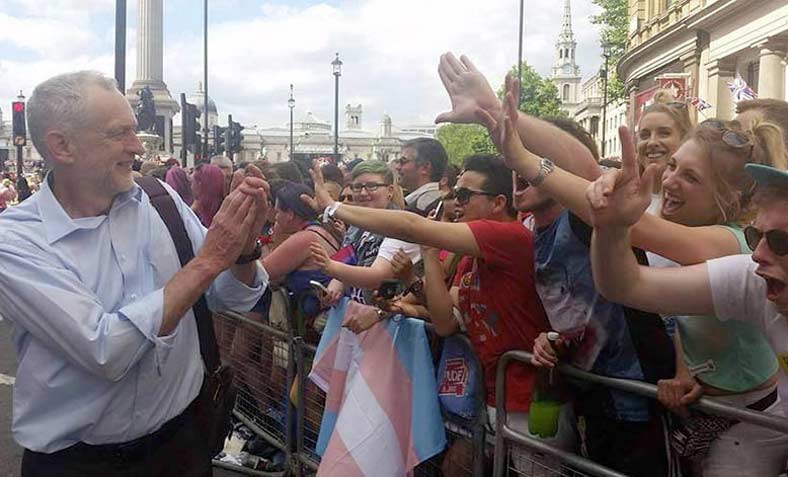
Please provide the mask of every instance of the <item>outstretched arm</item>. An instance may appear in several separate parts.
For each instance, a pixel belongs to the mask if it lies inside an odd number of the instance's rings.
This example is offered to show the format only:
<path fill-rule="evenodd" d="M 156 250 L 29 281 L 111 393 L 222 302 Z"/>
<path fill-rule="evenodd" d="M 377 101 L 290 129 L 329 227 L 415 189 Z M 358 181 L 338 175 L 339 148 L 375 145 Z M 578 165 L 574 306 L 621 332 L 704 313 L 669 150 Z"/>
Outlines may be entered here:
<path fill-rule="evenodd" d="M 311 250 L 312 258 L 325 274 L 342 282 L 343 284 L 364 289 L 375 289 L 379 287 L 381 282 L 385 279 L 394 278 L 394 273 L 390 263 L 385 258 L 377 257 L 370 267 L 349 265 L 338 261 L 332 260 L 324 248 L 317 244 L 311 244 Z"/>
<path fill-rule="evenodd" d="M 467 224 L 440 222 L 427 219 L 411 212 L 377 209 L 341 204 L 336 210 L 334 217 L 346 223 L 378 234 L 412 243 L 427 245 L 465 255 L 479 257 L 481 253 L 474 236 Z M 323 174 L 318 167 L 310 171 L 315 187 L 315 199 L 303 194 L 300 198 L 315 210 L 321 212 L 334 203 L 324 186 Z"/>
<path fill-rule="evenodd" d="M 648 214 L 643 214 L 632 230 L 632 239 L 635 246 L 651 251 L 682 264 L 695 264 L 710 259 L 739 253 L 739 245 L 735 236 L 727 229 L 719 226 L 689 227 Z M 500 138 L 500 147 L 508 166 L 526 179 L 538 177 L 542 160 L 526 148 L 510 126 L 514 123 L 516 103 L 514 95 L 518 86 L 515 79 L 507 77 L 503 112 L 496 124 Z M 590 214 L 584 192 L 589 186 L 589 181 L 566 171 L 556 164 L 553 172 L 547 175 L 539 187 L 569 209 L 586 223 L 590 223 Z M 622 171 L 613 169 L 600 177 L 591 185 L 601 195 L 608 194 Z M 622 160 L 634 165 L 636 153 L 627 128 L 623 127 L 618 130 L 622 146 Z"/>
<path fill-rule="evenodd" d="M 591 222 L 594 227 L 591 246 L 592 268 L 597 290 L 610 301 L 642 310 L 664 314 L 699 315 L 709 315 L 714 313 L 708 272 L 705 264 L 681 268 L 656 268 L 639 266 L 631 250 L 629 227 L 639 219 L 649 204 L 652 179 L 656 170 L 654 165 L 650 165 L 641 178 L 633 157 L 624 160 L 621 173 L 610 191 L 606 194 L 601 194 L 593 187 L 588 188 L 588 197 Z"/>
<path fill-rule="evenodd" d="M 461 123 L 478 123 L 490 128 L 489 118 L 498 118 L 502 108 L 502 103 L 495 94 L 486 79 L 466 56 L 462 55 L 459 60 L 451 52 L 441 55 L 438 73 L 451 101 L 452 109 L 437 116 L 436 123 L 448 122 Z M 548 157 L 562 168 L 576 175 L 592 180 L 599 176 L 600 172 L 599 166 L 590 151 L 576 138 L 550 123 L 519 112 L 513 123 L 521 140 L 528 149 L 541 156 Z M 493 137 L 493 141 L 498 141 L 497 137 Z"/>

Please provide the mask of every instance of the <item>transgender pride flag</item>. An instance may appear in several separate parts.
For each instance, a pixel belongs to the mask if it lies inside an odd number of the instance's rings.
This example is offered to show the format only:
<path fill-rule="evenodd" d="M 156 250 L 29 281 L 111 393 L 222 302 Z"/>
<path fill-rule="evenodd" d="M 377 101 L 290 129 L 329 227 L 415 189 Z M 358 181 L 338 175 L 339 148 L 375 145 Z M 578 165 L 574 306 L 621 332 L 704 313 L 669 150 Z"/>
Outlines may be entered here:
<path fill-rule="evenodd" d="M 419 463 L 442 451 L 447 443 L 438 400 L 432 359 L 426 337 L 423 321 L 414 319 L 388 319 L 357 335 L 341 326 L 348 313 L 353 314 L 365 306 L 345 298 L 330 311 L 309 378 L 328 394 L 316 450 L 322 457 L 317 477 L 405 477 Z"/>

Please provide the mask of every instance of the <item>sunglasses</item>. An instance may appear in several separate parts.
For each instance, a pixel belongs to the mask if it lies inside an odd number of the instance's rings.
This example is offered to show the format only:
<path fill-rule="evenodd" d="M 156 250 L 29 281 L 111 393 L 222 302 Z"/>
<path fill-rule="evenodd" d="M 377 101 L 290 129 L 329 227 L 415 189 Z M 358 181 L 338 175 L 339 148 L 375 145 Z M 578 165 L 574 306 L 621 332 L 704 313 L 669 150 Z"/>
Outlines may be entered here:
<path fill-rule="evenodd" d="M 728 147 L 739 149 L 749 146 L 748 161 L 751 159 L 754 145 L 750 139 L 746 135 L 728 128 L 726 124 L 722 121 L 714 119 L 709 119 L 700 123 L 701 126 L 708 126 L 722 132 L 722 140 Z"/>
<path fill-rule="evenodd" d="M 339 202 L 343 202 L 347 201 L 352 200 L 352 195 L 348 194 L 346 195 L 340 195 L 338 198 Z"/>
<path fill-rule="evenodd" d="M 475 190 L 464 187 L 455 187 L 453 191 L 456 201 L 461 205 L 466 205 L 470 200 L 472 196 L 477 195 L 485 195 L 494 197 L 500 194 L 483 191 Z"/>
<path fill-rule="evenodd" d="M 686 102 L 675 101 L 666 103 L 666 106 L 678 109 L 685 109 L 685 111 L 688 107 Z"/>
<path fill-rule="evenodd" d="M 754 251 L 765 236 L 768 246 L 772 252 L 778 256 L 783 256 L 788 255 L 788 232 L 776 229 L 764 232 L 753 226 L 749 226 L 744 229 L 745 240 L 750 249 Z"/>
<path fill-rule="evenodd" d="M 353 183 L 349 185 L 349 186 L 352 191 L 357 193 L 362 191 L 362 189 L 366 189 L 370 193 L 376 192 L 379 187 L 384 187 L 389 184 L 382 183 L 368 182 L 366 183 Z"/>

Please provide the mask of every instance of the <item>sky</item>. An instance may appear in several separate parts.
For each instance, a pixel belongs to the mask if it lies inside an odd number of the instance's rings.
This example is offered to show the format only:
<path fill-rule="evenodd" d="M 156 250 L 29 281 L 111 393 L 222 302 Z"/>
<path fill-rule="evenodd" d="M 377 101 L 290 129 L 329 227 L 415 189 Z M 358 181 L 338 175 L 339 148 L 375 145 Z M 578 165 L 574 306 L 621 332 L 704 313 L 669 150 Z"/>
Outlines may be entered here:
<path fill-rule="evenodd" d="M 390 115 L 395 126 L 432 123 L 437 114 L 451 107 L 436 71 L 441 52 L 466 53 L 497 90 L 507 70 L 517 63 L 518 0 L 209 0 L 209 95 L 216 101 L 222 125 L 229 114 L 246 126 L 284 126 L 288 121 L 289 84 L 294 83 L 297 119 L 308 111 L 331 123 L 334 107 L 334 80 L 331 63 L 337 51 L 344 64 L 340 81 L 340 122 L 346 104 L 363 104 L 362 128 L 375 131 L 383 114 Z M 0 109 L 8 121 L 10 105 L 21 89 L 28 97 L 36 84 L 58 73 L 92 68 L 114 76 L 115 0 L 0 0 Z M 199 0 L 164 0 L 164 80 L 176 102 L 181 92 L 193 93 L 203 76 L 203 2 Z M 523 58 L 545 76 L 550 73 L 563 15 L 563 0 L 525 0 Z M 589 0 L 572 0 L 573 26 L 578 47 L 576 58 L 584 78 L 591 76 L 601 64 L 598 27 L 590 23 L 590 16 L 599 11 Z M 127 88 L 136 77 L 137 0 L 127 0 Z"/>

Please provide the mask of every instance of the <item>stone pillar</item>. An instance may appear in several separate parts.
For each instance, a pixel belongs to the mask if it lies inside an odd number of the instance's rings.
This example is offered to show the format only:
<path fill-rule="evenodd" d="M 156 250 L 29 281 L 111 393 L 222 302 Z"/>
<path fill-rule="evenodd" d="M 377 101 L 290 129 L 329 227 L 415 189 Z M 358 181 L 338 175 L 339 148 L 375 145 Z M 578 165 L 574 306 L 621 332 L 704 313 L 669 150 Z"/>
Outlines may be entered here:
<path fill-rule="evenodd" d="M 162 148 L 163 152 L 173 152 L 172 129 L 172 117 L 180 111 L 179 103 L 173 99 L 163 79 L 163 0 L 138 0 L 137 51 L 137 77 L 131 86 L 127 91 L 126 95 L 132 107 L 136 107 L 139 98 L 137 92 L 147 86 L 151 89 L 154 96 L 154 103 L 156 108 L 157 120 L 164 122 Z"/>
<path fill-rule="evenodd" d="M 707 63 L 708 79 L 708 101 L 712 104 L 712 108 L 706 113 L 706 117 L 713 117 L 724 120 L 729 120 L 733 118 L 734 114 L 734 105 L 731 93 L 727 83 L 734 80 L 735 63 L 726 59 L 719 59 Z"/>
<path fill-rule="evenodd" d="M 137 80 L 163 81 L 163 0 L 139 0 L 138 7 L 137 42 Z"/>
<path fill-rule="evenodd" d="M 769 98 L 785 100 L 785 68 L 786 50 L 784 45 L 768 42 L 760 46 L 758 93 L 759 98 Z"/>

